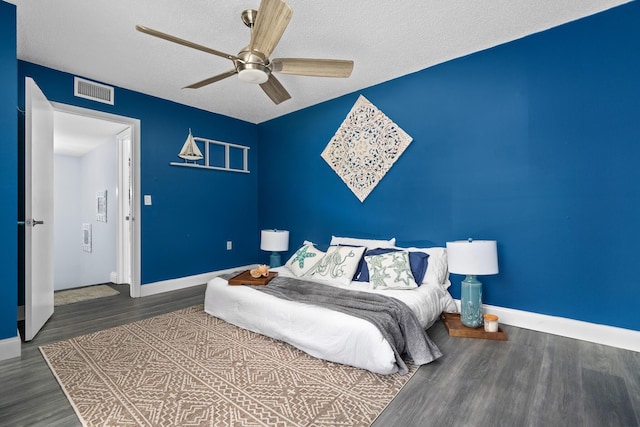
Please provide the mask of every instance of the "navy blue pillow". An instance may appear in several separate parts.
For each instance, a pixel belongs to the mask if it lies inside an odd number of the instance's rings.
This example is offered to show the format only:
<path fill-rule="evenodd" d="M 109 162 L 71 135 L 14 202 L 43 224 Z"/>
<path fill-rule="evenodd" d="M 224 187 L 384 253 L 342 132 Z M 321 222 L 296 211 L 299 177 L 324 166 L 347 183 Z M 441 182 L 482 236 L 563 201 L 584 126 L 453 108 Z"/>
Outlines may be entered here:
<path fill-rule="evenodd" d="M 422 252 L 409 252 L 410 267 L 414 276 L 415 281 L 419 287 L 422 283 L 428 266 L 428 262 L 429 254 Z"/>
<path fill-rule="evenodd" d="M 428 259 L 429 255 L 423 252 L 409 252 L 409 257 L 410 267 L 415 281 L 418 286 L 422 284 L 428 265 Z M 392 252 L 401 251 L 398 249 L 382 248 L 379 248 L 366 251 L 362 259 L 360 273 L 356 280 L 360 282 L 369 282 L 369 274 L 368 267 L 364 258 L 366 256 L 378 255 Z"/>

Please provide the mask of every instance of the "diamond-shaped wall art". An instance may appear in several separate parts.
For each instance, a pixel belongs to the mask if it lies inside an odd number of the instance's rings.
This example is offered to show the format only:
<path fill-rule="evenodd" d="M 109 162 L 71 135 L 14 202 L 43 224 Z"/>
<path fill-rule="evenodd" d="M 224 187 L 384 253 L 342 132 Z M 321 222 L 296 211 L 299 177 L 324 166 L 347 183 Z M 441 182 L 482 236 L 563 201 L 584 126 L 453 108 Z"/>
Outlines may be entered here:
<path fill-rule="evenodd" d="M 358 99 L 333 137 L 320 155 L 345 183 L 362 203 L 409 145 L 413 139 L 362 95 Z"/>

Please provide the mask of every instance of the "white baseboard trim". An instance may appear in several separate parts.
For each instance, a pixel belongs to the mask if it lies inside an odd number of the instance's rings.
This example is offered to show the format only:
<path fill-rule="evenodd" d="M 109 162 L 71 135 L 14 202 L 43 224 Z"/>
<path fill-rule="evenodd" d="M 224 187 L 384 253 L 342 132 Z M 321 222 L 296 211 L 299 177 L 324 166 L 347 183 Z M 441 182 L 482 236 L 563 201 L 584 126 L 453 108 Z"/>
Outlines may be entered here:
<path fill-rule="evenodd" d="M 0 341 L 0 361 L 12 358 L 21 356 L 21 339 L 18 331 L 17 336 L 1 340 Z"/>
<path fill-rule="evenodd" d="M 634 351 L 640 352 L 640 331 L 633 330 L 581 321 L 572 319 L 553 316 L 483 304 L 485 313 L 496 314 L 499 318 L 499 322 L 504 324 L 561 336 Z M 460 308 L 460 300 L 455 300 L 459 310 Z"/>
<path fill-rule="evenodd" d="M 186 288 L 203 284 L 216 277 L 223 274 L 255 268 L 255 264 L 251 265 L 222 270 L 168 280 L 146 284 L 140 286 L 141 290 L 140 296 L 143 297 Z"/>

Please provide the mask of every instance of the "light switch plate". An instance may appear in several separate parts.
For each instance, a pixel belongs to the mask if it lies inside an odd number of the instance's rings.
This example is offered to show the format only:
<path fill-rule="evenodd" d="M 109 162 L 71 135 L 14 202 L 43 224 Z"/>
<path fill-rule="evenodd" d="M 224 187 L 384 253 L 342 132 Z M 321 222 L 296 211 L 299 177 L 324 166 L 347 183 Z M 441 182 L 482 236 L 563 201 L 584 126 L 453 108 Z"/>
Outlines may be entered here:
<path fill-rule="evenodd" d="M 152 205 L 152 202 L 151 195 L 144 195 L 144 205 Z"/>

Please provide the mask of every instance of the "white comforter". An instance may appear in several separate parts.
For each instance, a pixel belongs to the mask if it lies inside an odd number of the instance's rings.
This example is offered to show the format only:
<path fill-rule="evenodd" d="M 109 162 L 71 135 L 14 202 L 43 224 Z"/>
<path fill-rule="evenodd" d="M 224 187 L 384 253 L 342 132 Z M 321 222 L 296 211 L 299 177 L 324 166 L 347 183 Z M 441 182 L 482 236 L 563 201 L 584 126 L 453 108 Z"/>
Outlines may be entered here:
<path fill-rule="evenodd" d="M 393 350 L 377 328 L 368 321 L 325 308 L 281 299 L 255 290 L 248 286 L 229 286 L 223 278 L 215 278 L 208 282 L 204 304 L 205 312 L 235 325 L 288 343 L 313 356 L 326 360 L 358 367 L 382 374 L 390 374 L 397 371 Z M 434 284 L 424 284 L 415 290 L 388 290 L 380 291 L 372 290 L 370 284 L 365 282 L 353 282 L 347 286 L 337 286 L 349 289 L 378 293 L 399 299 L 409 306 L 425 329 L 433 324 L 442 311 L 456 311 L 456 306 L 445 286 Z M 283 276 L 295 277 L 287 267 L 273 269 Z M 329 282 L 320 282 L 327 284 L 335 285 Z"/>

